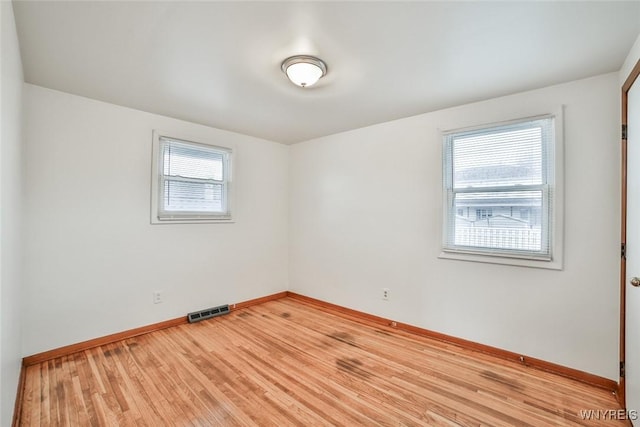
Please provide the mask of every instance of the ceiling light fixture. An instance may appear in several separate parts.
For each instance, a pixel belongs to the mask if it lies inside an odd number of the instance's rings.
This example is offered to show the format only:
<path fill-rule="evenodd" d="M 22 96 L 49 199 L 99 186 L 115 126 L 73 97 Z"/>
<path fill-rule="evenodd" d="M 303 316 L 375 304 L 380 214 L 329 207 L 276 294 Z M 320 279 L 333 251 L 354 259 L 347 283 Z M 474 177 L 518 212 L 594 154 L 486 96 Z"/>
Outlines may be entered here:
<path fill-rule="evenodd" d="M 311 86 L 327 73 L 327 66 L 323 61 L 316 57 L 304 55 L 298 55 L 287 58 L 283 61 L 281 67 L 282 70 L 287 76 L 291 82 L 303 88 Z"/>

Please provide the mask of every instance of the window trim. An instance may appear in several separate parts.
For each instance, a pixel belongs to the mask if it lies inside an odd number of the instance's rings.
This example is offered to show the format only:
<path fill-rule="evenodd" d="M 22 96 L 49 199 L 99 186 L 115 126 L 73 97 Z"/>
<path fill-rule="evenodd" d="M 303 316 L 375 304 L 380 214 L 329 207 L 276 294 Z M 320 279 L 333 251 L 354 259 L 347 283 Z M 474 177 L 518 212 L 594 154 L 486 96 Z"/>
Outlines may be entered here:
<path fill-rule="evenodd" d="M 490 123 L 480 124 L 472 126 L 447 130 L 439 130 L 439 139 L 442 152 L 441 170 L 443 179 L 441 187 L 442 195 L 441 224 L 442 236 L 440 258 L 447 259 L 486 263 L 559 270 L 563 270 L 564 241 L 564 180 L 564 161 L 563 106 L 553 109 L 549 113 Z M 546 118 L 554 118 L 553 124 L 554 140 L 547 156 L 551 156 L 551 161 L 547 162 L 548 168 L 547 172 L 548 182 L 551 187 L 547 186 L 545 191 L 554 191 L 550 201 L 553 205 L 551 212 L 546 216 L 548 223 L 549 255 L 541 257 L 528 253 L 523 254 L 508 250 L 496 250 L 491 252 L 460 248 L 449 248 L 446 243 L 448 238 L 448 206 L 450 195 L 447 190 L 446 162 L 447 158 L 445 137 L 450 134 L 469 132 L 496 127 L 507 126 L 525 122 L 538 120 Z M 489 191 L 483 187 L 482 191 Z"/>
<path fill-rule="evenodd" d="M 235 148 L 232 144 L 225 144 L 213 143 L 202 138 L 194 138 L 190 136 L 183 135 L 178 132 L 167 132 L 154 130 L 152 141 L 151 193 L 151 211 L 150 216 L 151 224 L 182 224 L 205 223 L 233 223 L 234 202 L 233 179 L 233 159 Z M 220 214 L 216 213 L 209 214 L 200 212 L 184 212 L 173 214 L 166 214 L 160 206 L 163 199 L 161 194 L 164 178 L 160 173 L 163 167 L 162 144 L 163 139 L 172 140 L 178 143 L 214 149 L 224 153 L 224 169 L 223 183 L 226 194 L 226 212 Z"/>

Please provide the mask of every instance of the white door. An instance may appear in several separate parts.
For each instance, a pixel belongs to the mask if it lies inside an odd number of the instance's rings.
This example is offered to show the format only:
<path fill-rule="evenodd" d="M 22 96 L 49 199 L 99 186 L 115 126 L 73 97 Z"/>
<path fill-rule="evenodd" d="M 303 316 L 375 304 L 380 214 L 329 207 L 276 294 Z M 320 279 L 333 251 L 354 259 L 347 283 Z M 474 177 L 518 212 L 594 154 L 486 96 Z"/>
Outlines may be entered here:
<path fill-rule="evenodd" d="M 626 285 L 625 356 L 625 370 L 626 406 L 628 410 L 636 410 L 640 415 L 640 77 L 633 85 L 628 93 L 627 127 L 627 147 L 628 151 L 627 162 L 627 227 L 626 240 L 627 246 Z M 634 420 L 632 425 L 640 427 L 640 420 Z"/>

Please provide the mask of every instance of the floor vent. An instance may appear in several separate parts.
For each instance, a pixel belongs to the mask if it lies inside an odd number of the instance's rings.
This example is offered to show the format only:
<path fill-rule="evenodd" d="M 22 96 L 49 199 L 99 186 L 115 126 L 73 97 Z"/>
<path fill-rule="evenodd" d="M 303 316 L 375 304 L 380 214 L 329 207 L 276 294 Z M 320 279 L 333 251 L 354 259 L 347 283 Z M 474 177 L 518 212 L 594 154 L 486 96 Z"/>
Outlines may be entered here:
<path fill-rule="evenodd" d="M 226 314 L 230 312 L 229 305 L 225 305 L 217 307 L 202 310 L 197 312 L 193 312 L 188 314 L 188 319 L 189 323 L 192 323 L 207 319 L 218 316 Z"/>

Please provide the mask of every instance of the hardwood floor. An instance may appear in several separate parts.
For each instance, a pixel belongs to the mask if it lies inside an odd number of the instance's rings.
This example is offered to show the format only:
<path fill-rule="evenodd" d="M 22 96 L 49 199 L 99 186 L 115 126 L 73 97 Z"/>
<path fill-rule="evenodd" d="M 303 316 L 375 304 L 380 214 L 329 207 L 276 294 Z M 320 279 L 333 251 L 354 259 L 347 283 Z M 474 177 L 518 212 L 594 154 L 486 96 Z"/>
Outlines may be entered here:
<path fill-rule="evenodd" d="M 193 324 L 181 325 L 27 367 L 20 425 L 29 426 L 278 426 L 291 425 L 400 426 L 423 425 L 448 426 L 566 426 L 629 425 L 624 421 L 610 420 L 621 415 L 601 411 L 620 409 L 614 396 L 606 390 L 437 341 L 390 328 L 369 324 L 288 297 L 237 311 L 225 316 Z M 595 419 L 583 420 L 580 411 L 590 411 Z"/>

